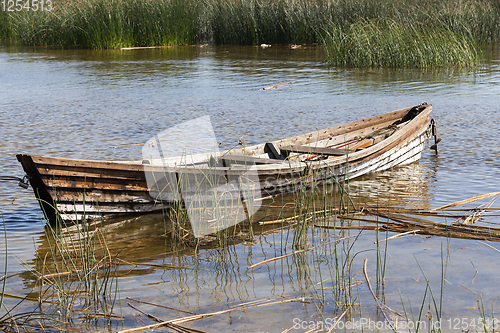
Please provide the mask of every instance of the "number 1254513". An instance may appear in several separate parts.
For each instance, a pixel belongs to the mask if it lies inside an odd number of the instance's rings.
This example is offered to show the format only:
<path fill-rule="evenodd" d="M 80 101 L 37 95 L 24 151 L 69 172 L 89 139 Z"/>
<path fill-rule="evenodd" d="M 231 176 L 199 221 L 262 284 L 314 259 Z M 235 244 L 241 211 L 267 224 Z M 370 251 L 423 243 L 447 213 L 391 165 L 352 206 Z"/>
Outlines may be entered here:
<path fill-rule="evenodd" d="M 51 0 L 0 0 L 0 6 L 1 10 L 11 12 L 18 11 L 16 12 L 25 11 L 53 11 L 53 4 Z"/>

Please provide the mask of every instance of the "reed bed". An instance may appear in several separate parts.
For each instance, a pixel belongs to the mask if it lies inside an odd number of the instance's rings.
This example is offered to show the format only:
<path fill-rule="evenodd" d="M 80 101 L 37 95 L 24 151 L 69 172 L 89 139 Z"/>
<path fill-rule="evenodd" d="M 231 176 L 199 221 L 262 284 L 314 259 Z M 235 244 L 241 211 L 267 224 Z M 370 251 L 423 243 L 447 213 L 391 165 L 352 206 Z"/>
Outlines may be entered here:
<path fill-rule="evenodd" d="M 22 300 L 13 308 L 7 309 L 4 304 L 0 304 L 6 309 L 6 314 L 0 318 L 0 328 L 17 332 L 38 329 L 45 331 L 62 331 L 64 327 L 72 327 L 76 321 L 93 318 L 106 322 L 121 317 L 113 314 L 113 309 L 118 299 L 118 289 L 116 271 L 117 264 L 107 248 L 106 237 L 99 226 L 84 223 L 72 226 L 62 225 L 55 226 L 47 225 L 45 232 L 48 248 L 38 248 L 37 255 L 33 266 L 27 263 L 22 263 L 28 270 L 17 274 L 34 281 L 31 291 L 23 298 L 12 294 L 7 297 L 18 298 Z M 15 307 L 26 301 L 39 304 L 32 310 L 19 314 Z"/>
<path fill-rule="evenodd" d="M 357 22 L 345 28 L 332 24 L 325 28 L 323 38 L 329 61 L 332 65 L 344 67 L 420 67 L 420 68 L 453 66 L 468 67 L 473 67 L 477 65 L 479 60 L 476 44 L 473 40 L 446 27 L 436 28 L 418 27 L 408 23 L 399 23 L 395 21 L 379 20 L 367 20 Z"/>
<path fill-rule="evenodd" d="M 391 41 L 408 42 L 415 36 L 421 39 L 418 49 L 422 49 L 422 43 L 430 42 L 434 53 L 424 52 L 420 55 L 434 57 L 439 48 L 446 48 L 443 57 L 453 55 L 454 49 L 463 40 L 485 42 L 500 40 L 500 5 L 494 0 L 437 1 L 433 0 L 420 1 L 342 0 L 249 0 L 207 0 L 199 2 L 188 0 L 152 0 L 147 2 L 135 0 L 106 0 L 72 1 L 54 0 L 52 11 L 0 11 L 0 39 L 17 41 L 27 45 L 54 45 L 100 49 L 136 46 L 153 46 L 187 44 L 209 41 L 221 44 L 234 44 L 257 45 L 261 43 L 298 44 L 322 42 L 324 35 L 346 34 L 350 40 L 374 30 L 382 30 L 383 34 L 379 38 L 390 37 Z M 356 50 L 368 52 L 373 50 L 361 41 Z M 379 18 L 386 20 L 385 28 L 378 22 Z M 415 45 L 411 43 L 403 46 L 406 51 Z M 436 34 L 445 37 L 431 39 Z M 406 63 L 395 59 L 394 64 Z M 449 46 L 452 37 L 457 40 Z M 375 37 L 372 31 L 367 37 Z M 396 39 L 395 34 L 403 35 Z M 392 58 L 391 50 L 387 50 Z"/>
<path fill-rule="evenodd" d="M 64 1 L 54 2 L 52 11 L 39 11 L 1 12 L 0 39 L 10 39 L 26 45 L 58 45 L 66 47 L 76 47 L 96 49 L 102 49 L 138 46 L 188 44 L 194 41 L 197 7 L 184 0 L 156 0 L 147 2 L 131 0 L 93 0 L 89 1 Z"/>

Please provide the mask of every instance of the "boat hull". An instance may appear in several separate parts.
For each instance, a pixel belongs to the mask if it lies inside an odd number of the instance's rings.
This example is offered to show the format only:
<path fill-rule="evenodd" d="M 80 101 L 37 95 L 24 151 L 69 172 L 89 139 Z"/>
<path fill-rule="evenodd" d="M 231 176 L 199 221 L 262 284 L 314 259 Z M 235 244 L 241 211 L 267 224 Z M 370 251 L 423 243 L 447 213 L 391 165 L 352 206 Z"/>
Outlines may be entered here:
<path fill-rule="evenodd" d="M 258 197 L 265 197 L 359 177 L 363 175 L 418 161 L 429 135 L 431 105 L 424 104 L 338 126 L 260 145 L 236 149 L 231 152 L 252 158 L 252 168 L 245 173 L 260 184 L 251 188 L 258 191 Z M 145 165 L 143 161 L 125 162 L 80 160 L 27 155 L 21 154 L 16 156 L 24 168 L 34 192 L 47 219 L 52 223 L 58 220 L 73 221 L 114 217 L 160 211 L 169 209 L 176 200 L 160 195 L 152 187 L 147 178 L 148 172 L 165 173 L 165 169 L 149 161 Z M 241 171 L 223 164 L 216 167 L 204 164 L 169 169 L 168 173 L 179 183 L 187 179 L 199 179 L 199 175 L 206 176 L 209 169 L 211 176 L 228 182 L 241 176 Z M 322 150 L 318 148 L 337 146 L 349 141 L 361 142 L 362 139 L 374 143 L 362 149 L 351 150 L 340 156 L 322 156 L 329 148 Z M 285 161 L 276 161 L 276 152 L 268 152 L 270 146 L 281 152 L 288 151 L 292 152 Z M 311 154 L 293 153 L 292 147 L 311 147 Z M 183 200 L 194 194 L 184 189 L 179 198 Z M 411 116 L 417 107 L 419 112 Z M 241 190 L 241 184 L 234 189 Z"/>

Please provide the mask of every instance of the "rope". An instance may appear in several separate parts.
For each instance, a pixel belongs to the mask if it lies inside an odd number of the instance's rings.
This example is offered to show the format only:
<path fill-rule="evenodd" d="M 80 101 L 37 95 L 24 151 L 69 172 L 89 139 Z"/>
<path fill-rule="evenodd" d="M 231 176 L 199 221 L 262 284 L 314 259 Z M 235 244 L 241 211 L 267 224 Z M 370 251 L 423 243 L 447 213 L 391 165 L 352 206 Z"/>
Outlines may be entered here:
<path fill-rule="evenodd" d="M 23 179 L 18 177 L 10 176 L 0 176 L 0 180 L 7 181 L 22 181 Z"/>
<path fill-rule="evenodd" d="M 22 178 L 21 178 L 13 176 L 0 176 L 0 181 L 17 181 L 19 186 L 20 186 L 26 189 L 29 187 L 29 178 L 31 178 L 27 175 L 26 175 Z"/>

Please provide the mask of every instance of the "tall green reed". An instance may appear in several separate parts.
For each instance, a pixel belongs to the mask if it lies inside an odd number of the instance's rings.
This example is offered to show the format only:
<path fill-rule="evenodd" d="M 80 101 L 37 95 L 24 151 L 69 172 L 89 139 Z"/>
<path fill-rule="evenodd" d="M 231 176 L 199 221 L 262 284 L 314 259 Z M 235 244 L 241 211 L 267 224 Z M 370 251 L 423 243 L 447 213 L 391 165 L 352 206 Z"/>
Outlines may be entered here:
<path fill-rule="evenodd" d="M 406 322 L 412 322 L 414 327 L 413 328 L 415 333 L 425 330 L 432 332 L 441 332 L 441 327 L 444 327 L 442 320 L 442 315 L 447 263 L 448 257 L 444 254 L 443 241 L 441 244 L 441 270 L 439 299 L 437 299 L 432 290 L 431 283 L 427 277 L 423 268 L 415 256 L 416 262 L 425 280 L 426 284 L 421 304 L 417 316 L 413 311 L 410 300 L 408 300 L 408 310 L 407 310 L 400 291 L 400 297 Z M 449 245 L 449 239 L 446 239 L 447 244 L 447 248 Z M 413 332 L 410 328 L 408 332 Z M 427 307 L 427 311 L 425 312 L 426 307 Z"/>
<path fill-rule="evenodd" d="M 5 222 L 2 217 L 2 219 L 4 232 L 5 248 L 5 266 L 4 275 L 0 279 L 2 282 L 2 286 L 0 298 L 0 312 L 2 312 L 4 307 L 5 308 L 6 308 L 4 304 L 4 299 L 6 284 L 8 268 L 8 252 L 7 237 L 7 233 L 6 229 Z M 0 316 L 0 327 L 4 326 L 3 325 L 4 317 L 6 316 L 2 316 L 1 318 Z"/>
<path fill-rule="evenodd" d="M 8 13 L 4 11 L 0 10 L 0 40 L 9 40 L 13 38 L 14 37 L 11 26 L 12 24 L 11 20 Z"/>
<path fill-rule="evenodd" d="M 383 18 L 396 24 L 406 32 L 411 31 L 411 27 L 452 31 L 465 38 L 483 42 L 487 42 L 500 39 L 500 6 L 496 0 L 447 0 L 443 1 L 431 0 L 419 1 L 343 0 L 206 0 L 199 2 L 188 0 L 94 0 L 84 1 L 55 1 L 53 11 L 30 11 L 12 12 L 0 11 L 0 39 L 12 39 L 28 45 L 61 45 L 66 47 L 115 48 L 126 46 L 139 46 L 189 44 L 207 40 L 222 44 L 298 43 L 312 43 L 321 41 L 321 32 L 332 25 L 342 30 L 357 29 L 352 25 Z"/>
<path fill-rule="evenodd" d="M 60 2 L 55 3 L 52 11 L 22 12 L 0 12 L 0 18 L 4 18 L 0 24 L 0 39 L 13 39 L 28 45 L 59 45 L 69 47 L 78 47 L 98 49 L 132 46 L 169 45 L 194 43 L 195 27 L 198 7 L 186 0 L 155 0 L 146 2 L 135 0 L 92 0 L 90 1 Z"/>
<path fill-rule="evenodd" d="M 473 41 L 446 28 L 437 29 L 422 28 L 409 24 L 404 24 L 393 21 L 381 20 L 366 20 L 354 23 L 345 29 L 332 23 L 324 29 L 324 42 L 329 61 L 335 66 L 348 67 L 374 67 L 378 66 L 391 67 L 419 67 L 423 68 L 445 66 L 453 66 L 472 67 L 478 63 L 478 53 L 476 45 Z"/>
<path fill-rule="evenodd" d="M 18 273 L 8 275 L 8 241 L 5 221 L 2 217 L 5 245 L 5 266 L 4 275 L 0 279 L 1 283 L 2 283 L 0 299 L 0 314 L 3 313 L 0 317 L 0 329 L 7 331 L 10 330 L 18 332 L 20 331 L 20 326 L 23 330 L 26 324 L 33 321 L 37 321 L 41 319 L 36 313 L 38 309 L 34 308 L 30 311 L 22 312 L 16 309 L 30 297 L 28 292 L 24 297 L 11 295 L 7 294 L 6 291 L 7 279 L 18 275 Z M 9 308 L 4 302 L 5 297 L 11 297 L 19 299 L 17 303 Z"/>
<path fill-rule="evenodd" d="M 58 306 L 58 313 L 62 322 L 71 322 L 75 310 L 86 310 L 106 316 L 112 313 L 116 298 L 117 286 L 115 258 L 109 252 L 106 241 L 106 236 L 101 225 L 91 225 L 84 220 L 79 223 L 70 226 L 61 221 L 55 225 L 47 224 L 45 228 L 45 237 L 48 245 L 47 249 L 38 250 L 35 268 L 30 271 L 36 276 L 41 290 L 46 289 L 43 293 L 55 299 Z"/>

